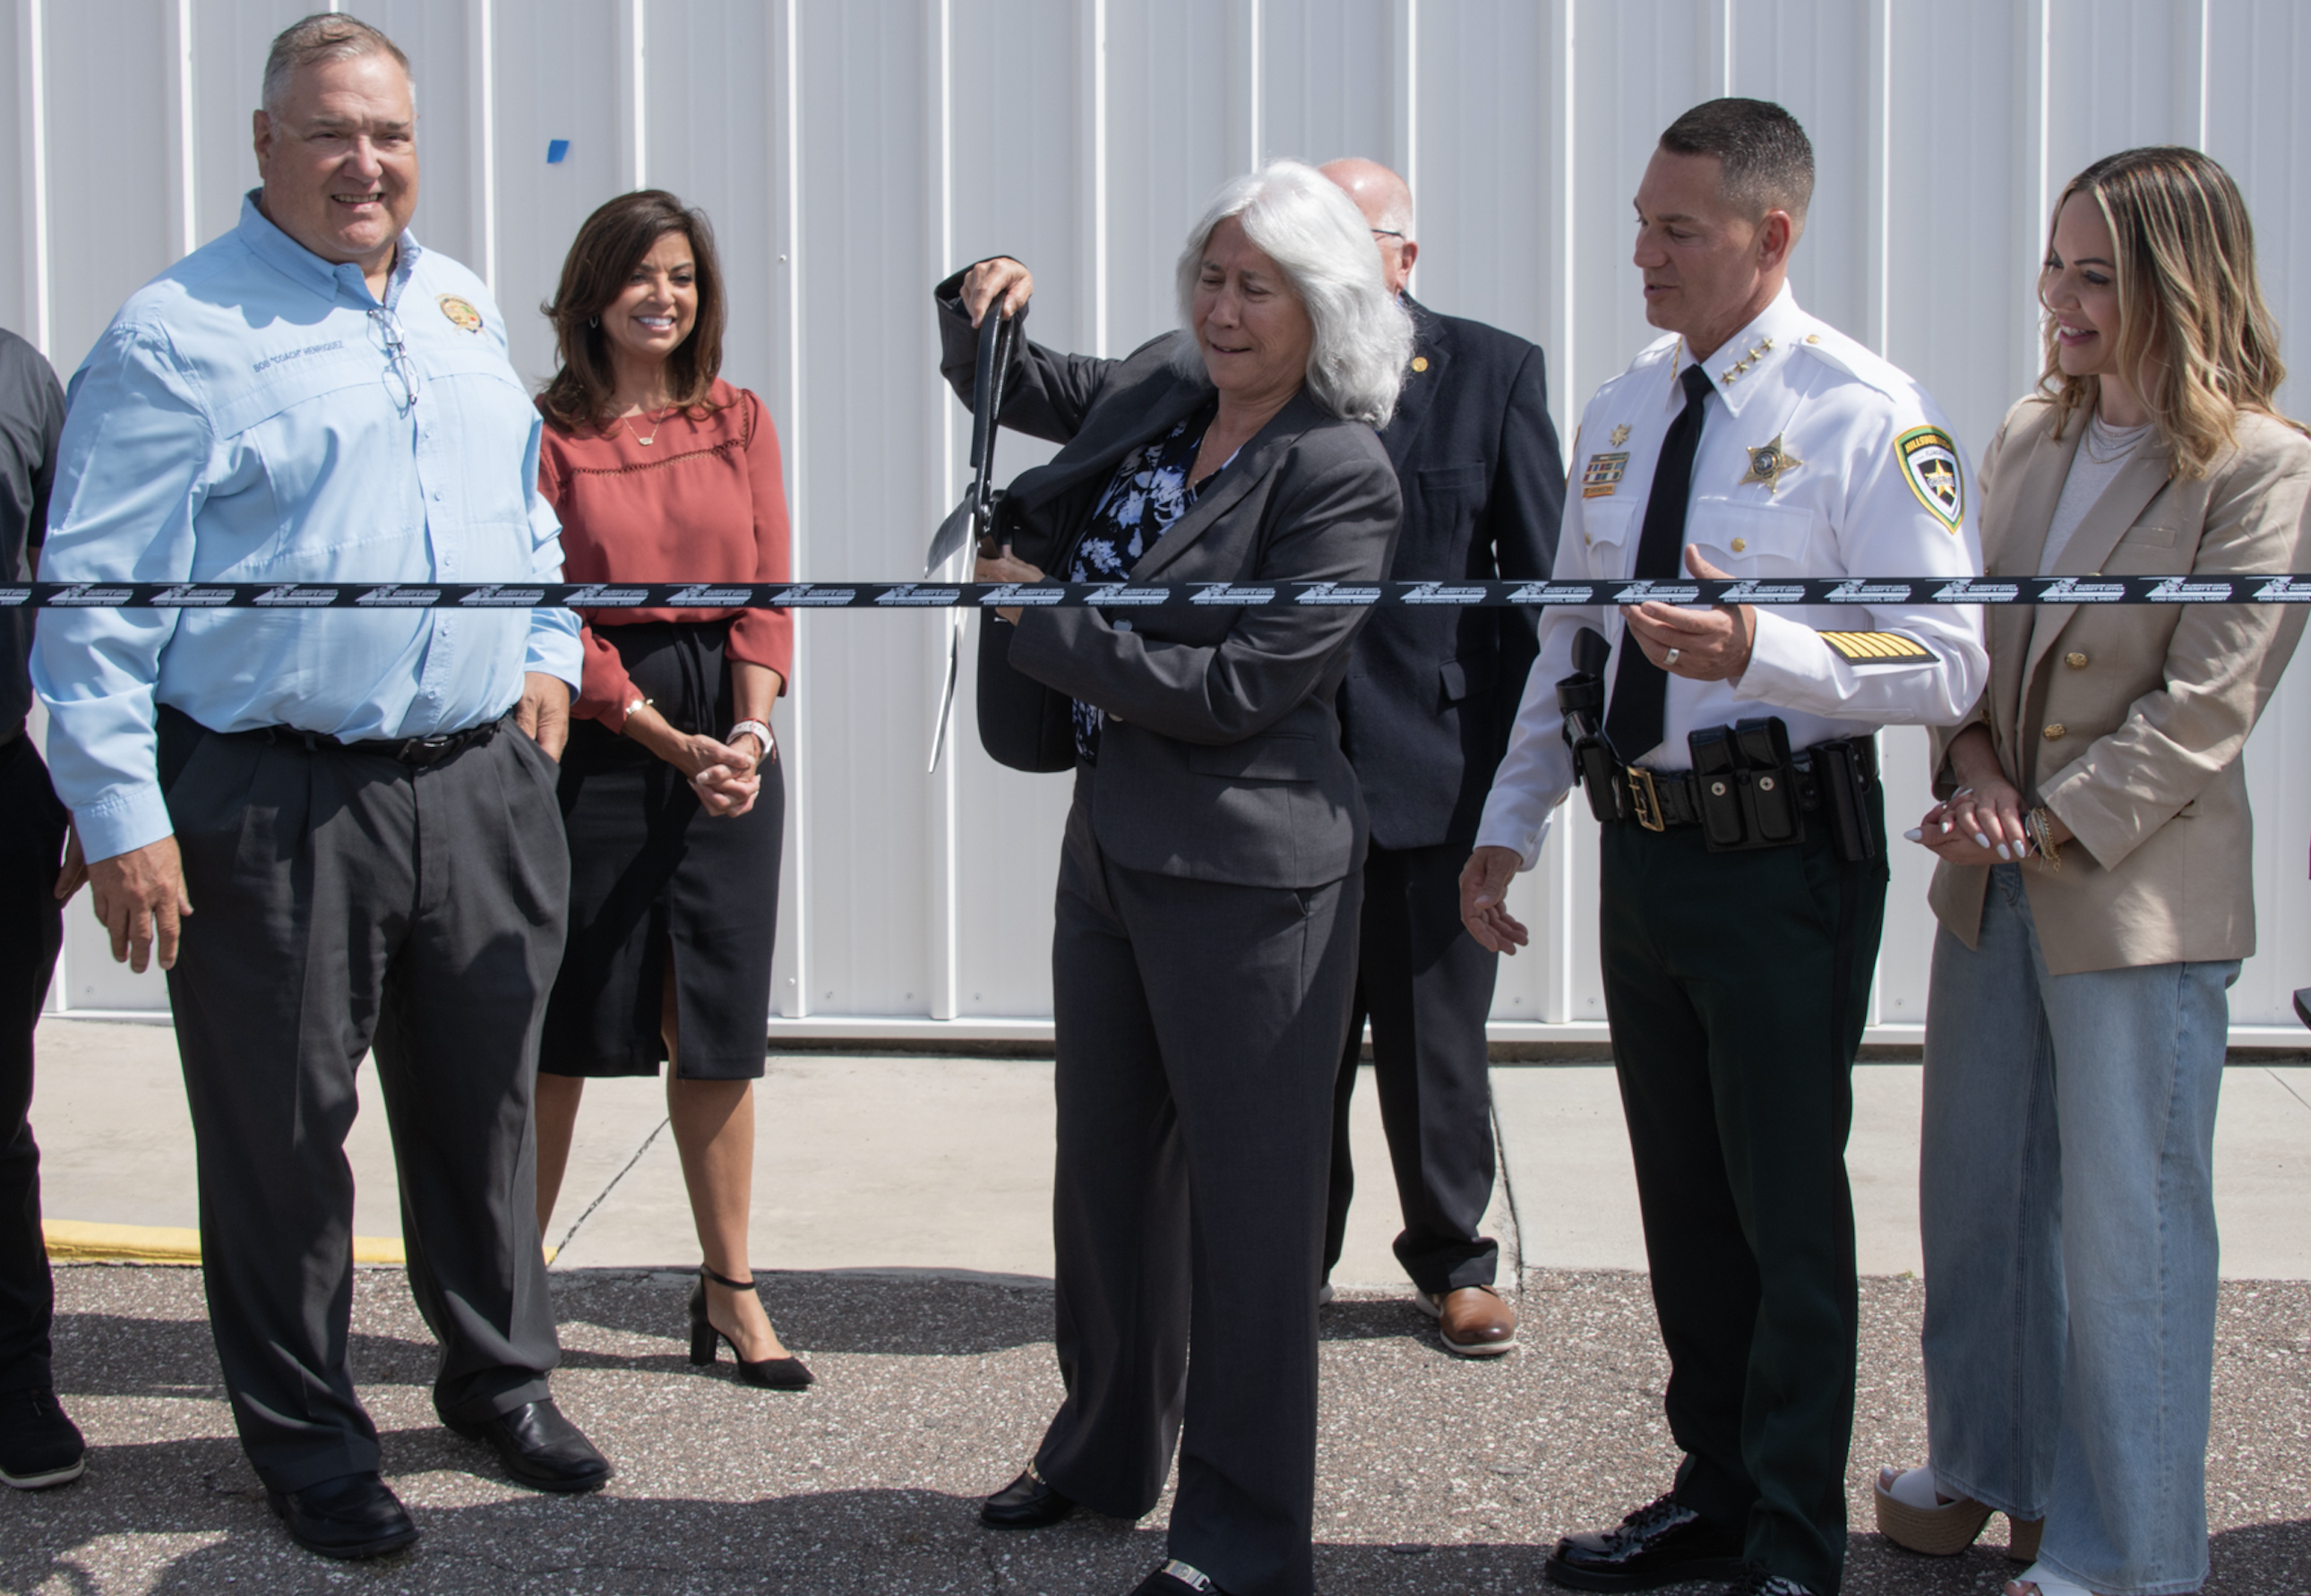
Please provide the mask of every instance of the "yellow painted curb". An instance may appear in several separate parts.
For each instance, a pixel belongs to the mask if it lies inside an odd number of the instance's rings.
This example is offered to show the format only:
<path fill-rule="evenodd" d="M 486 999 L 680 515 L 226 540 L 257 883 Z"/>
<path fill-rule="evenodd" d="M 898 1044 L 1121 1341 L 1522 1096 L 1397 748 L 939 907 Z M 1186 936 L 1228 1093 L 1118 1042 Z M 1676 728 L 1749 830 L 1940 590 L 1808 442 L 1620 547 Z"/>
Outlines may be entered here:
<path fill-rule="evenodd" d="M 42 1226 L 48 1258 L 57 1261 L 125 1261 L 174 1264 L 196 1264 L 201 1260 L 198 1231 L 181 1227 L 145 1226 L 47 1220 Z"/>
<path fill-rule="evenodd" d="M 147 1226 L 48 1220 L 42 1224 L 48 1256 L 54 1261 L 104 1261 L 196 1265 L 201 1261 L 198 1231 L 181 1227 Z M 401 1238 L 353 1237 L 353 1262 L 370 1265 L 406 1265 L 406 1251 Z M 548 1246 L 544 1252 L 549 1264 L 558 1250 Z"/>

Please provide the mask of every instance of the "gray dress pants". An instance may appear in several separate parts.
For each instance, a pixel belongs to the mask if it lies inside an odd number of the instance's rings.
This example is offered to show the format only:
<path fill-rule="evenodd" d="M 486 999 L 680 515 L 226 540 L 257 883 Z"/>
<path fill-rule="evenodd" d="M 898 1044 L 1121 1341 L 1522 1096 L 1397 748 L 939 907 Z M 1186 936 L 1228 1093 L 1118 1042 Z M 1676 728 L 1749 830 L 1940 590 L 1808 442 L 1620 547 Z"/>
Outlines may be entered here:
<path fill-rule="evenodd" d="M 1359 967 L 1336 1095 L 1323 1269 L 1328 1279 L 1343 1252 L 1347 1213 L 1356 1185 L 1350 1141 L 1350 1115 L 1365 1018 L 1372 1022 L 1376 1088 L 1403 1221 L 1392 1250 L 1416 1286 L 1435 1297 L 1466 1286 L 1494 1285 L 1498 1264 L 1498 1241 L 1480 1234 L 1496 1180 L 1487 1026 L 1500 957 L 1475 942 L 1460 920 L 1458 876 L 1471 850 L 1467 844 L 1448 843 L 1409 850 L 1369 849 L 1364 876 Z"/>
<path fill-rule="evenodd" d="M 1308 890 L 1243 886 L 1123 868 L 1102 855 L 1080 794 L 1068 820 L 1059 882 L 1054 952 L 1058 1151 L 1054 1199 L 1057 1350 L 1068 1395 L 1037 1452 L 1037 1470 L 1061 1493 L 1110 1516 L 1136 1518 L 1155 1506 L 1178 1444 L 1181 1478 L 1169 1527 L 1169 1554 L 1202 1570 L 1233 1596 L 1310 1596 L 1318 1384 L 1314 1293 L 1321 1260 L 1331 1101 L 1354 977 L 1360 874 Z"/>
<path fill-rule="evenodd" d="M 213 1332 L 243 1447 L 266 1486 L 285 1491 L 379 1466 L 376 1429 L 358 1401 L 347 1365 L 353 1184 L 343 1147 L 356 1112 L 355 1068 L 374 1049 L 397 1163 L 410 1290 L 441 1346 L 433 1397 L 443 1417 L 475 1423 L 543 1397 L 558 1352 L 536 1217 L 532 1096 L 542 1015 L 563 946 L 568 868 L 551 760 L 513 726 L 429 766 L 262 736 L 218 736 L 163 710 L 161 769 L 193 907 L 169 984 L 196 1143 L 204 1271 Z"/>

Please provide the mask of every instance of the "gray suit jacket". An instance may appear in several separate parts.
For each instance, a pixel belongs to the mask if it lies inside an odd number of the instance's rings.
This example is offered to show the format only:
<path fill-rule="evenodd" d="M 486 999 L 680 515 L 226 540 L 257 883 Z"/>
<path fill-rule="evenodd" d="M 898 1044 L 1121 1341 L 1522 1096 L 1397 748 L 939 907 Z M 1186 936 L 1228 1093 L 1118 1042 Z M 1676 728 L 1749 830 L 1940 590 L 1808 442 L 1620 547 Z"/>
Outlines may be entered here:
<path fill-rule="evenodd" d="M 1286 609 L 1172 606 L 1135 614 L 1082 608 L 1027 610 L 1008 651 L 1015 669 L 1107 712 L 1097 769 L 1083 773 L 1082 795 L 1103 852 L 1127 868 L 1246 885 L 1304 888 L 1336 880 L 1361 868 L 1369 829 L 1357 781 L 1341 749 L 1333 701 L 1365 608 L 1296 604 Z M 1330 416 L 1304 390 L 1249 442 L 1133 570 L 1136 582 L 1274 584 L 1377 581 L 1388 571 L 1400 511 L 1396 474 L 1371 428 Z M 1063 564 L 1120 460 L 1210 399 L 1210 384 L 1173 371 L 1174 332 L 1118 361 L 1060 354 L 1021 339 L 999 418 L 1005 425 L 1064 444 L 1058 456 L 1012 483 L 1006 505 L 1018 554 L 1049 571 Z M 959 308 L 959 275 L 938 286 L 944 372 L 967 404 L 972 402 L 974 333 Z"/>

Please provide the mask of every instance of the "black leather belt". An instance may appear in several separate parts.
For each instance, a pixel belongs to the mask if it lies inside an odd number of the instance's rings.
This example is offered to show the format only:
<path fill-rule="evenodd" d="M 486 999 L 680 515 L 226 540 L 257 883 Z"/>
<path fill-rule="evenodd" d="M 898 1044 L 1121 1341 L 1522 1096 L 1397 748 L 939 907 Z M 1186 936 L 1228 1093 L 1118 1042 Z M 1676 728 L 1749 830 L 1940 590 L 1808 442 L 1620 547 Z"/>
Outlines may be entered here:
<path fill-rule="evenodd" d="M 505 717 L 451 733 L 423 737 L 344 740 L 333 736 L 286 726 L 265 727 L 221 735 L 301 745 L 310 752 L 324 749 L 390 758 L 411 767 L 427 767 L 471 746 L 489 743 L 512 718 L 510 711 Z"/>

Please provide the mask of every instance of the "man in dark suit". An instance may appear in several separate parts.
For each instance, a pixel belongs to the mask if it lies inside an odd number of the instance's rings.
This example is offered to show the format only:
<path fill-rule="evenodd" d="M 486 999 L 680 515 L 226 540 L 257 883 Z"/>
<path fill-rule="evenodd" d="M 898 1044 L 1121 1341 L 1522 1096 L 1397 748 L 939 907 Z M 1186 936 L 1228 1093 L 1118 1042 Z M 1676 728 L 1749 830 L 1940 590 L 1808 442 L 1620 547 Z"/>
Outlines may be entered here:
<path fill-rule="evenodd" d="M 68 820 L 26 725 L 32 696 L 28 663 L 34 615 L 24 607 L 0 608 L 0 1484 L 26 1490 L 65 1484 L 83 1473 L 83 1437 L 57 1401 L 50 1372 L 53 1287 L 41 1228 L 38 1149 L 28 1118 L 33 1091 L 35 1030 L 64 934 L 57 888 L 77 885 L 76 868 L 57 878 Z M 0 329 L 0 581 L 31 580 L 42 544 L 65 406 L 63 389 L 43 355 L 15 334 Z"/>
<path fill-rule="evenodd" d="M 1498 961 L 1461 927 L 1457 885 L 1535 652 L 1536 618 L 1528 611 L 1440 606 L 1380 609 L 1359 635 L 1339 700 L 1344 747 L 1360 781 L 1371 820 L 1355 1009 L 1337 1089 L 1325 1273 L 1339 1262 L 1354 1179 L 1347 1132 L 1365 1019 L 1372 1023 L 1375 1076 L 1404 1223 L 1393 1247 L 1450 1351 L 1472 1357 L 1505 1352 L 1515 1341 L 1515 1311 L 1494 1288 L 1499 1247 L 1480 1232 L 1496 1174 L 1486 1035 Z M 1321 169 L 1355 201 L 1372 227 L 1390 289 L 1400 294 L 1416 324 L 1417 348 L 1394 417 L 1381 435 L 1403 491 L 1403 519 L 1391 575 L 1397 580 L 1546 579 L 1553 564 L 1565 478 L 1547 401 L 1543 353 L 1530 342 L 1478 322 L 1435 315 L 1403 292 L 1417 254 L 1409 189 L 1393 170 L 1352 158 Z"/>

